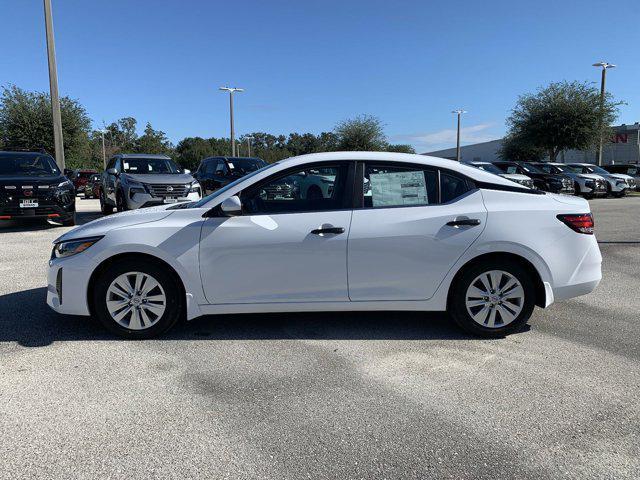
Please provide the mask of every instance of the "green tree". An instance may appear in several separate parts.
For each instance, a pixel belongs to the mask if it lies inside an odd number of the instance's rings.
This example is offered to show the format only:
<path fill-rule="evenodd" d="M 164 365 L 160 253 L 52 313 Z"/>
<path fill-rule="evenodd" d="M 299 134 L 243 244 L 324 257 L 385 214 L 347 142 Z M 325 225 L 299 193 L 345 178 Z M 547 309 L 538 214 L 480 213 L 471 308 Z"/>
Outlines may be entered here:
<path fill-rule="evenodd" d="M 587 149 L 598 144 L 600 139 L 609 137 L 611 133 L 610 125 L 615 121 L 620 103 L 615 102 L 609 93 L 601 105 L 599 89 L 589 83 L 565 82 L 553 83 L 533 94 L 526 94 L 520 97 L 507 122 L 509 129 L 508 136 L 533 147 L 543 149 L 553 162 L 563 149 Z"/>
<path fill-rule="evenodd" d="M 498 156 L 504 160 L 519 161 L 540 161 L 545 157 L 546 153 L 545 149 L 534 145 L 520 136 L 512 134 L 504 138 L 498 152 Z"/>
<path fill-rule="evenodd" d="M 32 150 L 43 149 L 52 154 L 55 152 L 50 95 L 43 92 L 28 92 L 14 85 L 4 87 L 0 99 L 0 144 L 9 149 L 23 149 Z M 69 168 L 77 168 L 85 165 L 91 156 L 91 148 L 89 136 L 91 122 L 83 106 L 76 100 L 66 97 L 60 98 L 63 138 L 66 163 Z"/>
<path fill-rule="evenodd" d="M 389 152 L 403 153 L 414 154 L 416 153 L 414 147 L 408 144 L 388 144 L 386 150 Z"/>
<path fill-rule="evenodd" d="M 352 151 L 382 151 L 386 150 L 388 143 L 384 131 L 382 122 L 376 117 L 367 115 L 362 115 L 353 119 L 349 119 L 338 123 L 334 130 L 338 140 L 337 146 L 339 150 Z"/>
<path fill-rule="evenodd" d="M 171 143 L 167 138 L 165 132 L 157 130 L 154 130 L 151 124 L 147 122 L 143 135 L 137 138 L 135 149 L 137 153 L 161 154 L 165 154 L 169 155 L 174 153 L 173 145 Z"/>

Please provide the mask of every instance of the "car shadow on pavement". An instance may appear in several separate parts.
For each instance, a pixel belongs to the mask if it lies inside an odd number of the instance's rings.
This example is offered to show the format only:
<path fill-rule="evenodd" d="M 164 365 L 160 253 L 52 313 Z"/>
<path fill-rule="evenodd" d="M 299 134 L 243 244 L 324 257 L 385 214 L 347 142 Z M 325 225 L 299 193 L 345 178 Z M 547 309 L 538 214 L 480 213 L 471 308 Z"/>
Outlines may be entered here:
<path fill-rule="evenodd" d="M 336 312 L 222 315 L 202 317 L 189 322 L 182 322 L 157 340 L 284 340 L 288 339 L 337 340 L 460 340 L 477 338 L 464 333 L 442 313 L 403 312 L 391 311 L 387 312 Z M 58 341 L 123 340 L 105 331 L 96 321 L 86 317 L 57 314 L 46 305 L 46 287 L 12 293 L 0 296 L 0 342 L 15 342 L 24 347 L 46 346 Z"/>
<path fill-rule="evenodd" d="M 43 218 L 20 218 L 22 219 L 4 220 L 0 221 L 0 233 L 20 232 L 29 231 L 39 231 L 60 228 L 62 225 L 47 220 Z M 100 212 L 76 212 L 76 225 L 82 225 L 103 216 Z"/>

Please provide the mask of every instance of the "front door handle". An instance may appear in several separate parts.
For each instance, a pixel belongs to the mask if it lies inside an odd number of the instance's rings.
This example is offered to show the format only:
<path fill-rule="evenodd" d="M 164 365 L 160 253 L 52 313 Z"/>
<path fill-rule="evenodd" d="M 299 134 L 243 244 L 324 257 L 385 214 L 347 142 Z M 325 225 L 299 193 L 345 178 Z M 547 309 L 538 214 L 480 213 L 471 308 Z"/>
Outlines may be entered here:
<path fill-rule="evenodd" d="M 446 223 L 447 226 L 455 227 L 462 226 L 475 226 L 480 225 L 481 221 L 478 219 L 470 219 L 466 218 L 468 219 L 462 219 L 451 221 Z"/>
<path fill-rule="evenodd" d="M 342 227 L 326 227 L 322 228 L 311 230 L 311 234 L 319 235 L 326 234 L 341 234 L 345 232 L 345 229 Z"/>

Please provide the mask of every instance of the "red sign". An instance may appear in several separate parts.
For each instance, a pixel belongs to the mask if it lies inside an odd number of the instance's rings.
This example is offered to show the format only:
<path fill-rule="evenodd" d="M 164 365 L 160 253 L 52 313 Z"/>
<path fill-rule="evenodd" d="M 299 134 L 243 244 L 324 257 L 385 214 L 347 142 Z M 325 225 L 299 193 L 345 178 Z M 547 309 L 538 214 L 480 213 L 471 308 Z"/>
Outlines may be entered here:
<path fill-rule="evenodd" d="M 624 133 L 616 133 L 611 139 L 611 143 L 628 143 L 628 134 Z"/>

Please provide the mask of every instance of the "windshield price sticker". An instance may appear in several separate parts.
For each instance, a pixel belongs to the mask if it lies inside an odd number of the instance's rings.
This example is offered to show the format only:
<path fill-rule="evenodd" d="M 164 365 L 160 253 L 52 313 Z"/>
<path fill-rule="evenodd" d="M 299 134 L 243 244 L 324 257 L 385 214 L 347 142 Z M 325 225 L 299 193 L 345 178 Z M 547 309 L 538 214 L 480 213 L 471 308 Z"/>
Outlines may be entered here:
<path fill-rule="evenodd" d="M 406 172 L 399 172 L 371 174 L 370 178 L 373 206 L 377 207 L 407 205 L 424 205 L 429 203 L 424 172 L 420 171 L 408 171 Z"/>

